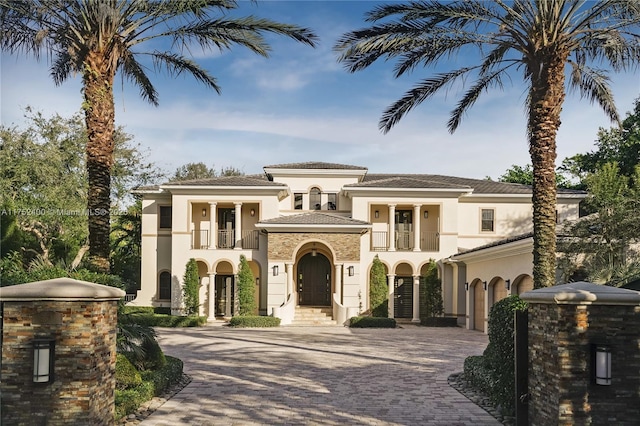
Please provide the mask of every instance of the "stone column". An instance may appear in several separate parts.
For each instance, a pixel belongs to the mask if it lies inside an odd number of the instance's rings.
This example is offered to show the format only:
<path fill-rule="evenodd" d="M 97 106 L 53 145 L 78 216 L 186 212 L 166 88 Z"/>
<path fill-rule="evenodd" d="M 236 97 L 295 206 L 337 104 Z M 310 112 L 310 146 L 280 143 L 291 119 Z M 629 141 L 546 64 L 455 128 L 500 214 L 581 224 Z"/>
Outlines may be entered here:
<path fill-rule="evenodd" d="M 388 317 L 390 318 L 394 318 L 394 287 L 395 275 L 393 274 L 388 274 L 387 276 L 388 290 Z"/>
<path fill-rule="evenodd" d="M 528 417 L 528 425 L 628 425 L 637 424 L 640 417 L 639 393 L 640 389 L 640 347 L 638 343 L 640 332 L 640 292 L 585 282 L 577 282 L 522 293 L 521 298 L 529 303 L 528 312 Z M 611 358 L 610 385 L 597 384 L 595 380 L 595 357 L 596 347 L 608 348 Z"/>
<path fill-rule="evenodd" d="M 114 425 L 117 305 L 119 300 L 126 294 L 120 289 L 67 278 L 60 278 L 1 288 L 0 299 L 4 310 L 2 320 L 2 356 L 0 391 L 2 402 L 0 424 L 59 425 Z M 49 381 L 41 377 L 42 382 L 34 383 L 34 347 L 36 339 L 45 339 L 54 343 Z"/>
<path fill-rule="evenodd" d="M 396 205 L 391 203 L 388 207 L 389 211 L 389 221 L 388 225 L 389 229 L 389 251 L 396 251 L 396 246 L 395 223 L 395 209 Z"/>
<path fill-rule="evenodd" d="M 413 310 L 412 314 L 413 314 L 412 322 L 416 323 L 420 323 L 420 294 L 419 281 L 420 275 L 414 275 L 413 278 L 413 307 L 412 305 Z"/>
<path fill-rule="evenodd" d="M 208 320 L 211 321 L 215 320 L 215 273 L 209 273 L 209 282 L 208 305 Z"/>
<path fill-rule="evenodd" d="M 420 239 L 421 225 L 420 227 L 421 219 L 420 213 L 421 205 L 419 204 L 413 204 L 413 214 L 414 218 L 413 220 L 414 244 L 413 251 L 421 251 L 420 243 Z"/>
<path fill-rule="evenodd" d="M 209 235 L 210 242 L 209 249 L 217 249 L 217 225 L 216 221 L 217 213 L 217 202 L 209 202 L 210 210 L 210 216 L 209 214 L 210 222 L 210 237 Z"/>
<path fill-rule="evenodd" d="M 242 204 L 243 203 L 239 202 L 234 203 L 235 207 L 235 244 L 234 249 L 242 249 L 242 220 L 241 213 L 242 209 Z"/>

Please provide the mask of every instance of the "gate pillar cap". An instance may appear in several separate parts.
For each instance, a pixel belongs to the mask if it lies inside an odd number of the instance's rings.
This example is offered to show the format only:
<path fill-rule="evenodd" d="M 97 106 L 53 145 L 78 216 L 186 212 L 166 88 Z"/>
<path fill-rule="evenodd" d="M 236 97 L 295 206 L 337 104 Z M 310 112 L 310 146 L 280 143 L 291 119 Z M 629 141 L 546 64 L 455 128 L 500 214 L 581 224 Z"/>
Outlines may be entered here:
<path fill-rule="evenodd" d="M 605 305 L 640 305 L 640 292 L 626 289 L 581 281 L 572 283 L 538 289 L 526 292 L 520 295 L 520 298 L 530 303 L 549 304 Z"/>
<path fill-rule="evenodd" d="M 118 300 L 125 296 L 125 292 L 117 288 L 69 278 L 57 278 L 48 280 L 40 281 L 0 288 L 0 301 L 36 301 L 47 300 L 70 301 L 101 301 Z"/>

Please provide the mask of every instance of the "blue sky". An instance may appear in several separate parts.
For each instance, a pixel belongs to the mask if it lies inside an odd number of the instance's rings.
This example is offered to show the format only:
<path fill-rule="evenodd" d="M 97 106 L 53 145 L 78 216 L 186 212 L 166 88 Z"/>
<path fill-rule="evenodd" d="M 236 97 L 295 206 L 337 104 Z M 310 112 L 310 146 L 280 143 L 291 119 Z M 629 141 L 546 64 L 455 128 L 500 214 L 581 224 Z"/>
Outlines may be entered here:
<path fill-rule="evenodd" d="M 339 36 L 348 31 L 366 26 L 362 16 L 377 3 L 369 1 L 265 1 L 256 5 L 242 1 L 238 15 L 250 14 L 309 27 L 321 38 L 316 49 L 283 38 L 269 37 L 273 48 L 270 59 L 265 59 L 239 47 L 225 53 L 193 51 L 197 61 L 213 74 L 222 88 L 220 96 L 186 76 L 173 79 L 150 71 L 151 79 L 159 93 L 160 107 L 155 107 L 141 100 L 138 89 L 118 79 L 115 86 L 116 122 L 149 150 L 149 159 L 168 172 L 185 163 L 201 161 L 218 169 L 231 166 L 249 173 L 261 173 L 263 165 L 310 161 L 322 161 L 364 166 L 374 173 L 428 173 L 477 178 L 498 177 L 513 164 L 522 165 L 529 163 L 524 114 L 525 86 L 517 78 L 503 90 L 484 94 L 468 114 L 453 136 L 445 129 L 449 114 L 460 95 L 457 91 L 443 92 L 411 112 L 385 136 L 378 130 L 377 124 L 382 111 L 419 80 L 431 74 L 433 70 L 418 69 L 410 76 L 397 80 L 392 77 L 393 62 L 380 63 L 355 74 L 348 74 L 337 61 L 332 47 Z M 56 87 L 49 75 L 49 63 L 2 54 L 0 66 L 0 119 L 4 126 L 23 124 L 23 107 L 30 106 L 49 115 L 55 112 L 67 117 L 80 110 L 81 98 L 79 76 Z M 558 137 L 558 164 L 565 157 L 592 150 L 598 128 L 612 125 L 599 108 L 569 93 L 563 109 L 562 124 Z M 622 114 L 632 109 L 633 101 L 640 93 L 640 77 L 636 74 L 611 74 L 618 108 Z M 454 66 L 470 58 L 458 57 Z"/>

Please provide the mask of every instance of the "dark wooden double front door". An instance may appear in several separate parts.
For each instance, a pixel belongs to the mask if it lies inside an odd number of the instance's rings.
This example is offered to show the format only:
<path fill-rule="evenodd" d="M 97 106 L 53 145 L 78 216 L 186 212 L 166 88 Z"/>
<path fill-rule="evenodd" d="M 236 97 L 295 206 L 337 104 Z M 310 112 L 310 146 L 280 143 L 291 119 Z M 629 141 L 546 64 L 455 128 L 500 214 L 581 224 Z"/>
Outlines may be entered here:
<path fill-rule="evenodd" d="M 298 300 L 300 305 L 315 306 L 331 306 L 331 265 L 328 259 L 318 252 L 315 256 L 310 253 L 301 258 L 298 264 L 297 271 L 297 282 Z"/>
<path fill-rule="evenodd" d="M 394 282 L 394 318 L 413 318 L 413 277 L 409 276 L 396 276 Z"/>

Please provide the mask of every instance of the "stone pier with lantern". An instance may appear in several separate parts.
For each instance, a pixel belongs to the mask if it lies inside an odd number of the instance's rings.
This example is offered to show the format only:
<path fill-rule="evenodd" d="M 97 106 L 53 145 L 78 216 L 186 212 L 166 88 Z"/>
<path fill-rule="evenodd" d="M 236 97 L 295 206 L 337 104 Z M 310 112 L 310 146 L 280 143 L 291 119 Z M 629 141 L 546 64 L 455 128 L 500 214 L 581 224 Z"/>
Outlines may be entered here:
<path fill-rule="evenodd" d="M 2 355 L 0 392 L 1 424 L 58 425 L 114 425 L 114 411 L 117 305 L 126 292 L 116 288 L 65 278 L 56 279 L 0 288 L 0 301 L 2 320 Z"/>

